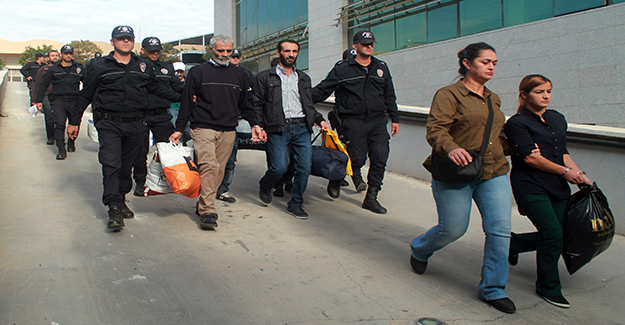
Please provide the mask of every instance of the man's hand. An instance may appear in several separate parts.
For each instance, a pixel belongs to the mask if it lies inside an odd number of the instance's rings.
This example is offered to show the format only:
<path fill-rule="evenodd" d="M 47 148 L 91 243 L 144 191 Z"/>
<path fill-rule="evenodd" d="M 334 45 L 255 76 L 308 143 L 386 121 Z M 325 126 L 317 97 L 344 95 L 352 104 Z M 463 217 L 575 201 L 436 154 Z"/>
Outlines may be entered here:
<path fill-rule="evenodd" d="M 26 81 L 31 81 L 34 79 L 30 76 L 29 75 L 26 79 L 28 80 Z"/>
<path fill-rule="evenodd" d="M 251 140 L 254 142 L 265 141 L 267 140 L 267 136 L 265 131 L 259 126 L 254 126 L 252 129 L 252 136 Z"/>
<path fill-rule="evenodd" d="M 180 144 L 179 140 L 182 135 L 182 133 L 178 131 L 176 131 L 169 137 L 169 141 L 174 144 L 176 145 Z"/>
<path fill-rule="evenodd" d="M 70 124 L 67 128 L 68 137 L 71 139 L 76 139 L 78 135 L 79 131 L 79 126 Z"/>
<path fill-rule="evenodd" d="M 392 123 L 391 134 L 392 137 L 396 136 L 398 134 L 400 127 L 399 123 Z"/>
<path fill-rule="evenodd" d="M 37 109 L 40 111 L 38 112 L 43 112 L 42 105 L 42 103 L 36 103 Z"/>
<path fill-rule="evenodd" d="M 319 126 L 324 130 L 329 130 L 331 129 L 329 125 L 324 121 L 322 121 Z"/>

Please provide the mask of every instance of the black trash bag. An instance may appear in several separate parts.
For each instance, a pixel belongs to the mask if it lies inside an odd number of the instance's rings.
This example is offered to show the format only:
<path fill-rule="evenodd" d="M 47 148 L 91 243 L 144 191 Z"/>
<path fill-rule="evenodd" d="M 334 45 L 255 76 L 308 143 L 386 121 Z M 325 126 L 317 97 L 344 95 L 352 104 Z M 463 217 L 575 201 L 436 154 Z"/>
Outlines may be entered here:
<path fill-rule="evenodd" d="M 609 206 L 607 199 L 595 182 L 592 186 L 582 188 L 571 196 L 563 221 L 563 251 L 562 255 L 568 271 L 571 275 L 609 247 L 613 239 L 615 231 L 615 221 Z"/>

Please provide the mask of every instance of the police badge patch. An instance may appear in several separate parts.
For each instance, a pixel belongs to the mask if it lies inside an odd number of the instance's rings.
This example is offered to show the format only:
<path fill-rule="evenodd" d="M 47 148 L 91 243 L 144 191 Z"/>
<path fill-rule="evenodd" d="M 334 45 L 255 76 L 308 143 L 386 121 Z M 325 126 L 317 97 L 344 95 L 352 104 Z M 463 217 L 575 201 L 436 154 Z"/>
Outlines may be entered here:
<path fill-rule="evenodd" d="M 79 67 L 76 68 L 76 73 L 80 74 L 79 73 L 81 72 L 81 68 Z"/>
<path fill-rule="evenodd" d="M 146 68 L 146 64 L 143 62 L 142 61 L 139 65 L 141 72 L 145 72 Z"/>
<path fill-rule="evenodd" d="M 377 72 L 378 76 L 381 77 L 382 77 L 384 73 L 382 69 L 378 69 Z"/>
<path fill-rule="evenodd" d="M 164 68 L 163 68 L 160 70 L 163 75 L 167 75 L 168 73 L 168 69 Z"/>

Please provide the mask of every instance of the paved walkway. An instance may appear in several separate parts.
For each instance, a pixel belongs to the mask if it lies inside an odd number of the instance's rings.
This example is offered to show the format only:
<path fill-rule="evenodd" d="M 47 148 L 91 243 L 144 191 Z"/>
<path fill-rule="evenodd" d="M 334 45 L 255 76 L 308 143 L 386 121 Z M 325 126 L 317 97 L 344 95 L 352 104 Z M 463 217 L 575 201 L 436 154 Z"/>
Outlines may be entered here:
<path fill-rule="evenodd" d="M 420 317 L 435 317 L 449 324 L 625 324 L 624 238 L 616 238 L 611 248 L 573 276 L 568 276 L 562 263 L 561 271 L 564 293 L 573 306 L 567 310 L 551 306 L 534 294 L 535 268 L 534 254 L 521 255 L 519 265 L 510 270 L 507 292 L 519 309 L 514 315 L 502 314 L 476 298 L 484 240 L 477 211 L 466 236 L 434 255 L 425 275 L 417 275 L 409 268 L 409 241 L 436 223 L 435 208 L 428 183 L 388 172 L 380 199 L 390 213 L 378 216 L 359 207 L 364 195 L 346 187 L 338 200 L 327 197 L 324 180 L 311 177 L 305 199 L 310 220 L 298 220 L 285 213 L 287 198 L 276 198 L 270 208 L 261 205 L 257 196 L 258 182 L 265 169 L 264 155 L 259 152 L 241 151 L 231 192 L 238 199 L 235 204 L 217 203 L 220 217 L 217 231 L 201 231 L 194 213 L 194 200 L 177 195 L 138 198 L 130 195 L 128 204 L 137 216 L 119 233 L 105 233 L 106 209 L 101 203 L 102 182 L 96 144 L 89 139 L 83 127 L 75 151 L 64 161 L 55 161 L 55 147 L 45 145 L 43 116 L 29 117 L 26 87 L 20 83 L 10 83 L 2 110 L 10 116 L 0 120 L 0 324 L 412 324 Z M 532 225 L 514 211 L 513 222 L 515 231 L 531 231 Z"/>

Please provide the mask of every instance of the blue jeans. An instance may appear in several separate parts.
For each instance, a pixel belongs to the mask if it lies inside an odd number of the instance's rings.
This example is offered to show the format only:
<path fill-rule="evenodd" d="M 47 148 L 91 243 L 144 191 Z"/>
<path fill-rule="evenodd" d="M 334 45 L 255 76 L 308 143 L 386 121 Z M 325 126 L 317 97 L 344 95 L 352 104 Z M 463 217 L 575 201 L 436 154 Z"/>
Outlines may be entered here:
<path fill-rule="evenodd" d="M 482 266 L 481 279 L 478 289 L 478 297 L 484 300 L 494 300 L 507 297 L 504 291 L 508 275 L 508 264 L 507 260 L 511 234 L 511 192 L 507 174 L 488 180 L 478 180 L 467 183 L 446 183 L 432 180 L 432 189 L 438 212 L 439 223 L 424 234 L 412 240 L 411 245 L 413 257 L 420 261 L 427 261 L 433 253 L 460 238 L 468 228 L 472 204 L 471 200 L 475 201 L 482 217 L 482 227 L 485 234 L 484 257 Z"/>
<path fill-rule="evenodd" d="M 303 203 L 303 194 L 306 189 L 312 162 L 311 133 L 305 122 L 297 124 L 287 124 L 285 132 L 268 134 L 267 145 L 267 150 L 268 160 L 270 164 L 268 170 L 260 181 L 260 189 L 266 191 L 272 189 L 274 185 L 287 171 L 288 166 L 290 162 L 290 157 L 289 146 L 293 152 L 293 157 L 295 164 L 295 172 L 293 186 L 290 192 L 292 198 L 288 203 L 289 206 L 301 206 Z"/>

